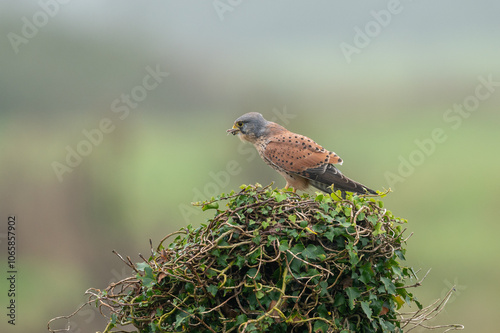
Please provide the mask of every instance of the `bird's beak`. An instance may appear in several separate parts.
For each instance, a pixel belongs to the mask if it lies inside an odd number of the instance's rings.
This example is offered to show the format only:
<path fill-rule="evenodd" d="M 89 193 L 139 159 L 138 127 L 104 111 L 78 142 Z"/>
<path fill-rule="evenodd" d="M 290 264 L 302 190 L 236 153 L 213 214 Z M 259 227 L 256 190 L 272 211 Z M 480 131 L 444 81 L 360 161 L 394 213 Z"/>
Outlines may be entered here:
<path fill-rule="evenodd" d="M 235 125 L 234 124 L 232 128 L 227 130 L 226 132 L 229 134 L 231 134 L 235 135 L 239 133 L 240 131 L 240 129 Z"/>

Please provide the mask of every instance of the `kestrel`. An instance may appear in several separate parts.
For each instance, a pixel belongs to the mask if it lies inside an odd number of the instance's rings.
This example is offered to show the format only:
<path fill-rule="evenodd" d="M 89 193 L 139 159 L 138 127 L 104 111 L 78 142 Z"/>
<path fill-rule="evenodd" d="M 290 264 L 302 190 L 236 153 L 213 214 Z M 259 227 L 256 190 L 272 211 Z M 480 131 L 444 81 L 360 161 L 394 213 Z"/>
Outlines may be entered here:
<path fill-rule="evenodd" d="M 346 191 L 361 194 L 376 194 L 375 191 L 343 175 L 334 165 L 341 165 L 343 161 L 336 153 L 326 150 L 311 139 L 305 136 L 291 132 L 279 124 L 266 120 L 259 112 L 249 112 L 236 119 L 232 128 L 227 130 L 228 134 L 239 135 L 241 140 L 249 142 L 254 145 L 262 159 L 286 179 L 286 188 L 292 187 L 295 193 L 297 189 L 305 191 L 311 186 L 328 193 L 332 192 L 331 188 L 332 184 L 335 191 L 341 190 L 342 194 Z"/>

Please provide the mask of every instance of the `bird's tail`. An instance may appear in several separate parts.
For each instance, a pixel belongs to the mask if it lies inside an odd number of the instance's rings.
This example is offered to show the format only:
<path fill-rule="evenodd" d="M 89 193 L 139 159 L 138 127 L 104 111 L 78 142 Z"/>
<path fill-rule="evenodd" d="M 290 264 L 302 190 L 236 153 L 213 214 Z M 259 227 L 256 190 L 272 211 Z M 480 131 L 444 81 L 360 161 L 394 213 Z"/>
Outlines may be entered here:
<path fill-rule="evenodd" d="M 346 191 L 355 193 L 360 194 L 377 194 L 377 192 L 364 185 L 349 178 L 345 176 L 333 165 L 329 164 L 323 174 L 315 179 L 309 179 L 311 185 L 318 189 L 327 193 L 332 193 L 331 185 L 335 191 L 340 190 L 343 196 Z"/>

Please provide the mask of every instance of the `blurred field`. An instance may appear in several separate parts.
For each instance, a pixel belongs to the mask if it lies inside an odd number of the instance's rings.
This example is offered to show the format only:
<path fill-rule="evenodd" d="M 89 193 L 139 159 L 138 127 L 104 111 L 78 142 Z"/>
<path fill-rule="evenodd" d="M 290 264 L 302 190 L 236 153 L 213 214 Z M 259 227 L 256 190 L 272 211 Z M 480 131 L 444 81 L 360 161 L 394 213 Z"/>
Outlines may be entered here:
<path fill-rule="evenodd" d="M 1 332 L 43 332 L 49 318 L 69 314 L 85 301 L 83 294 L 90 287 L 103 288 L 110 282 L 131 274 L 111 251 L 114 249 L 138 262 L 138 253 L 149 254 L 149 238 L 155 245 L 163 236 L 188 224 L 198 225 L 212 214 L 190 209 L 190 201 L 239 188 L 241 183 L 285 184 L 281 177 L 265 165 L 250 148 L 224 132 L 241 113 L 257 111 L 337 152 L 346 162 L 340 169 L 347 175 L 376 189 L 388 188 L 387 171 L 397 175 L 400 162 L 419 149 L 414 140 L 427 140 L 435 128 L 441 128 L 447 137 L 401 182 L 396 183 L 385 200 L 387 209 L 408 220 L 408 265 L 424 271 L 433 268 L 423 286 L 414 292 L 424 304 L 443 296 L 454 283 L 458 290 L 435 324 L 462 323 L 469 332 L 494 332 L 497 326 L 493 315 L 500 310 L 494 295 L 500 270 L 497 264 L 500 245 L 495 238 L 500 230 L 496 209 L 499 189 L 500 86 L 454 129 L 443 117 L 446 111 L 475 93 L 479 75 L 500 81 L 498 20 L 492 13 L 500 6 L 495 2 L 451 8 L 430 2 L 404 3 L 405 9 L 348 64 L 338 46 L 342 41 L 352 42 L 355 28 L 373 19 L 369 11 L 386 8 L 387 2 L 335 5 L 328 2 L 277 4 L 243 2 L 221 22 L 210 1 L 189 5 L 178 2 L 149 1 L 148 6 L 125 0 L 118 7 L 96 1 L 62 4 L 58 13 L 15 53 L 8 38 L 2 38 L 0 64 L 0 221 L 1 266 L 6 262 L 5 227 L 8 215 L 18 217 L 18 303 L 16 327 L 7 324 L 5 314 L 0 324 Z M 59 182 L 51 163 L 64 163 L 68 146 L 74 150 L 86 138 L 82 131 L 96 129 L 105 117 L 115 126 L 70 173 L 65 173 Z M 122 119 L 123 112 L 113 112 L 113 102 L 142 84 L 148 68 L 159 67 L 170 74 Z M 13 4 L 0 4 L 0 29 L 5 37 L 10 32 L 21 33 L 23 16 L 31 18 L 40 8 L 38 4 Z M 75 331 L 90 332 L 105 329 L 99 314 L 90 308 L 72 320 Z M 7 279 L 0 279 L 1 309 L 7 307 Z M 236 163 L 238 171 L 226 178 L 228 163 Z"/>

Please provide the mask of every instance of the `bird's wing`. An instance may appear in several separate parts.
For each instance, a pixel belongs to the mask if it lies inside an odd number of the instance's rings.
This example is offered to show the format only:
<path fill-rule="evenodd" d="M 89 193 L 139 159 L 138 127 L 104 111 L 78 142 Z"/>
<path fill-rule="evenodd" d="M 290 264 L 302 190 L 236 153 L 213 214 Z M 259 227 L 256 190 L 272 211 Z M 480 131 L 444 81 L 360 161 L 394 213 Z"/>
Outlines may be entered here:
<path fill-rule="evenodd" d="M 295 173 L 300 175 L 308 170 L 326 170 L 327 164 L 342 164 L 342 159 L 336 154 L 325 149 L 309 138 L 295 133 L 287 132 L 289 133 L 282 133 L 271 138 L 268 142 L 263 153 L 264 157 L 270 162 L 284 171 Z"/>
<path fill-rule="evenodd" d="M 264 149 L 263 156 L 267 161 L 282 170 L 309 179 L 311 185 L 325 192 L 331 192 L 330 186 L 333 185 L 335 190 L 347 191 L 364 194 L 369 193 L 376 194 L 376 192 L 365 186 L 343 175 L 333 164 L 342 164 L 342 159 L 336 154 L 325 149 L 307 137 L 289 132 L 280 134 L 271 138 Z"/>

